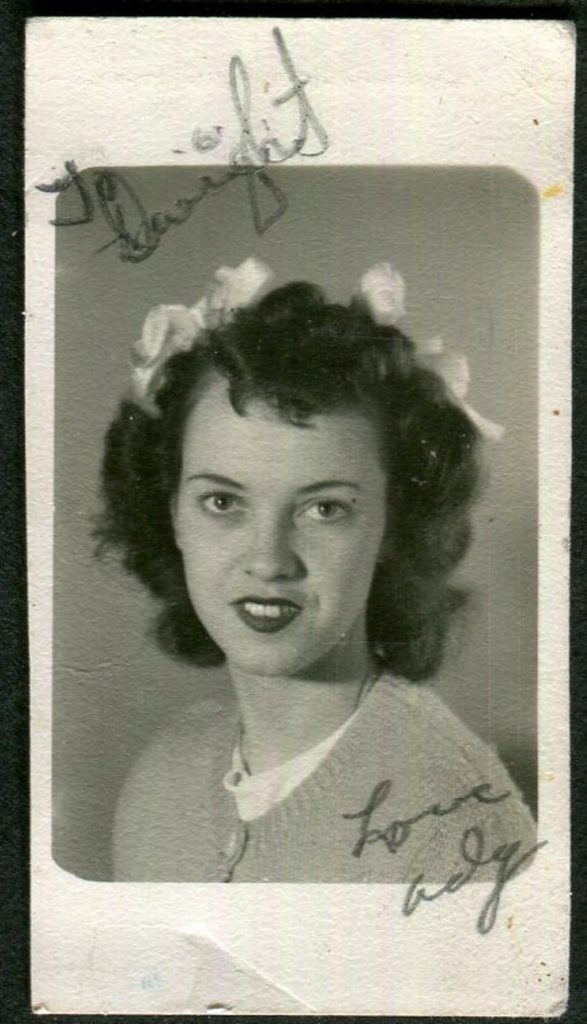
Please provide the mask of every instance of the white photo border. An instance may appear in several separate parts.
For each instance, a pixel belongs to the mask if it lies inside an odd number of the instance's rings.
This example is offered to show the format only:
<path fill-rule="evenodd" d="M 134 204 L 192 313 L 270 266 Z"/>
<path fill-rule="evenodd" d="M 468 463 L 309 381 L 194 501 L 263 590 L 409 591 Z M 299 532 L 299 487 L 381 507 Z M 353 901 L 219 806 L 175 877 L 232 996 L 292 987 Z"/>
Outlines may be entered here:
<path fill-rule="evenodd" d="M 223 1001 L 242 1014 L 263 1013 L 549 1016 L 564 1009 L 568 955 L 569 763 L 568 728 L 568 568 L 570 487 L 572 150 L 574 30 L 571 23 L 515 20 L 475 21 L 188 18 L 48 18 L 29 22 L 27 64 L 27 486 L 32 700 L 33 1005 L 52 1013 L 197 1013 Z M 255 69 L 254 81 L 277 80 L 276 93 L 286 88 L 273 30 L 279 27 L 313 93 L 323 124 L 337 127 L 319 160 L 326 165 L 357 164 L 506 166 L 524 176 L 541 196 L 539 336 L 539 776 L 540 836 L 549 842 L 531 868 L 508 886 L 508 915 L 515 923 L 484 937 L 473 930 L 480 892 L 469 889 L 407 921 L 401 914 L 402 891 L 393 886 L 265 886 L 261 897 L 257 886 L 108 884 L 84 881 L 61 870 L 51 859 L 51 745 L 53 477 L 48 449 L 53 433 L 55 244 L 51 202 L 38 186 L 62 175 L 65 160 L 75 159 L 77 167 L 158 165 L 171 159 L 170 148 L 184 138 L 186 153 L 172 156 L 179 165 L 196 162 L 188 144 L 198 118 L 225 125 L 228 138 L 240 135 L 227 84 L 229 61 L 236 52 Z M 210 150 L 210 167 L 223 166 L 227 152 Z"/>

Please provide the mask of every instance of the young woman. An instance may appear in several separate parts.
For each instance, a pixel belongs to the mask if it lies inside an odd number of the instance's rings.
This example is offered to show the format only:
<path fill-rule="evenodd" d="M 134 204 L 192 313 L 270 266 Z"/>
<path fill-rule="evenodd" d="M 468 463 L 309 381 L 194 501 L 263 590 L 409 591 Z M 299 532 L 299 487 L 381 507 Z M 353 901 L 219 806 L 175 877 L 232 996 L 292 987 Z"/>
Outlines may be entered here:
<path fill-rule="evenodd" d="M 499 430 L 464 404 L 466 365 L 441 354 L 439 342 L 420 352 L 395 325 L 403 310 L 403 281 L 386 263 L 369 270 L 349 307 L 328 303 L 317 288 L 300 282 L 269 291 L 269 271 L 251 258 L 235 270 L 221 269 L 209 294 L 191 309 L 168 305 L 151 310 L 136 348 L 131 389 L 108 433 L 103 471 L 105 511 L 100 530 L 102 542 L 120 548 L 126 568 L 137 575 L 161 602 L 157 636 L 165 650 L 195 666 L 227 663 L 234 698 L 205 698 L 163 727 L 132 768 L 119 799 L 114 836 L 115 878 L 140 881 L 402 882 L 494 877 L 505 850 L 522 857 L 533 841 L 534 822 L 499 759 L 445 707 L 429 683 L 438 672 L 450 619 L 463 600 L 449 579 L 469 544 L 469 510 L 476 491 L 478 438 Z"/>

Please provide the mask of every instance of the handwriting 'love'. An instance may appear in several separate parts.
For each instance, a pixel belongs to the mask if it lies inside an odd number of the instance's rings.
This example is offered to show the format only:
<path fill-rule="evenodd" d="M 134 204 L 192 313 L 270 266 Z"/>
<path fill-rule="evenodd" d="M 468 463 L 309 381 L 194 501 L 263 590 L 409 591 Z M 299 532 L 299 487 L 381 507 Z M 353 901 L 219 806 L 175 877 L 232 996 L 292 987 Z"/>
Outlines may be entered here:
<path fill-rule="evenodd" d="M 402 907 L 403 915 L 410 916 L 423 902 L 433 902 L 442 896 L 456 893 L 472 880 L 481 867 L 491 864 L 496 865 L 496 879 L 477 919 L 477 930 L 485 935 L 494 927 L 504 886 L 536 852 L 548 842 L 543 841 L 520 853 L 521 840 L 502 843 L 486 855 L 485 848 L 485 836 L 481 827 L 473 826 L 464 830 L 460 838 L 459 853 L 464 867 L 453 873 L 447 881 L 434 891 L 429 891 L 423 886 L 424 874 L 420 874 L 410 882 Z M 510 790 L 493 796 L 491 783 L 483 783 L 456 797 L 446 807 L 436 802 L 410 817 L 394 819 L 383 829 L 372 826 L 373 813 L 386 802 L 392 789 L 391 779 L 385 779 L 375 785 L 364 808 L 357 812 L 347 812 L 342 815 L 343 819 L 359 821 L 360 834 L 352 849 L 352 855 L 358 858 L 362 856 L 367 845 L 383 842 L 390 854 L 394 854 L 410 840 L 413 827 L 426 818 L 446 818 L 468 803 L 484 805 L 500 803 L 511 796 Z"/>

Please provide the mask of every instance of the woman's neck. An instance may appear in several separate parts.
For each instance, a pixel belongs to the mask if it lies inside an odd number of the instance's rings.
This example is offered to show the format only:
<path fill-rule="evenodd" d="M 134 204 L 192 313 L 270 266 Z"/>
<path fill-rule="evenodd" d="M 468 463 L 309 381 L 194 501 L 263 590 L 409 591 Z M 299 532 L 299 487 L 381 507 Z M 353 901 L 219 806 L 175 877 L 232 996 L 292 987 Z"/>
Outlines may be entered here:
<path fill-rule="evenodd" d="M 305 677 L 252 676 L 232 667 L 230 672 L 240 712 L 242 727 L 242 753 L 249 770 L 254 774 L 272 769 L 315 745 L 338 729 L 354 712 L 374 672 L 374 664 L 365 650 L 364 657 L 347 666 L 343 675 L 325 678 L 322 673 Z"/>

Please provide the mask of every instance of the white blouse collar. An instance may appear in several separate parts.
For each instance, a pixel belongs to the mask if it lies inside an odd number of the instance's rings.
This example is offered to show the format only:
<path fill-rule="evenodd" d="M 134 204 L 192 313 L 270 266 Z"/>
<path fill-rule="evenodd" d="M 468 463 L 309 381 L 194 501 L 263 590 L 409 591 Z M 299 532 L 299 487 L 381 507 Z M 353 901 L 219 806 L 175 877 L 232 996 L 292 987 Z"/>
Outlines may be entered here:
<path fill-rule="evenodd" d="M 244 821 L 251 821 L 263 815 L 278 803 L 282 801 L 310 775 L 326 757 L 351 724 L 360 710 L 360 705 L 355 711 L 338 729 L 316 745 L 291 759 L 267 771 L 251 775 L 243 760 L 238 739 L 235 744 L 232 757 L 232 767 L 226 774 L 223 781 L 225 789 L 232 793 L 235 799 L 239 816 Z"/>

